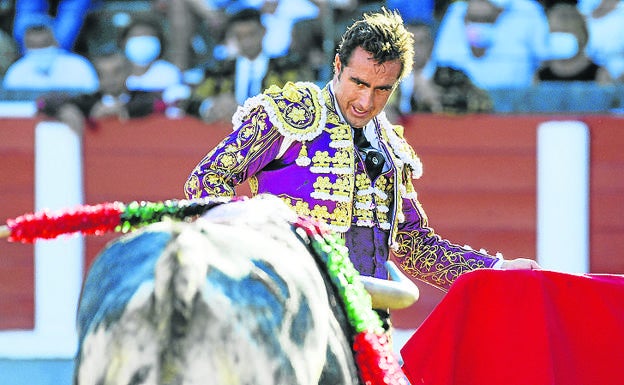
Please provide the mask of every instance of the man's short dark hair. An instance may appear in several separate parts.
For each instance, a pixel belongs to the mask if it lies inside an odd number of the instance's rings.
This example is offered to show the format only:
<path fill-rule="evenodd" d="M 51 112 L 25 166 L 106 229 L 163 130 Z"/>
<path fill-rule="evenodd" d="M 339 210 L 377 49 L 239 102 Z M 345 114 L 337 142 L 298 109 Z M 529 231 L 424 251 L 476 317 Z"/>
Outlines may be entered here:
<path fill-rule="evenodd" d="M 360 47 L 372 54 L 375 61 L 381 64 L 388 61 L 399 60 L 402 66 L 401 73 L 399 79 L 403 78 L 411 72 L 413 64 L 413 36 L 404 26 L 402 18 L 396 11 L 391 12 L 384 8 L 381 12 L 367 13 L 359 20 L 353 23 L 344 34 L 338 49 L 338 54 L 341 62 L 347 65 L 355 48 Z"/>
<path fill-rule="evenodd" d="M 228 27 L 235 23 L 240 22 L 255 21 L 253 22 L 261 23 L 261 15 L 260 11 L 254 8 L 248 7 L 249 8 L 244 8 L 232 14 L 228 18 Z"/>

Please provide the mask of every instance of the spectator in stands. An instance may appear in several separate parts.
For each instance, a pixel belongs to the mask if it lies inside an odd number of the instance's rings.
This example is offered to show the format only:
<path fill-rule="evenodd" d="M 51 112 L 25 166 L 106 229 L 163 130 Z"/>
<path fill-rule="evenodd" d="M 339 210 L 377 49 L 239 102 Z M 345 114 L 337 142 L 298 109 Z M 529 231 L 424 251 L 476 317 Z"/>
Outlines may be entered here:
<path fill-rule="evenodd" d="M 258 94 L 271 85 L 283 86 L 287 81 L 307 80 L 312 81 L 312 75 L 306 62 L 294 55 L 271 58 L 263 51 L 263 45 L 265 29 L 261 22 L 261 13 L 255 8 L 246 8 L 230 16 L 227 25 L 227 35 L 232 37 L 237 52 L 236 57 L 222 60 L 213 60 L 202 66 L 205 78 L 194 90 L 194 99 L 202 100 L 201 116 L 207 121 L 224 120 L 230 120 L 238 105 L 242 104 L 248 97 Z"/>
<path fill-rule="evenodd" d="M 265 28 L 264 51 L 270 57 L 284 56 L 289 50 L 291 43 L 291 38 L 294 25 L 303 20 L 315 19 L 319 14 L 319 10 L 314 0 L 154 0 L 159 3 L 167 2 L 159 7 L 165 10 L 171 29 L 170 40 L 175 43 L 171 49 L 172 59 L 183 71 L 196 65 L 193 60 L 199 56 L 199 50 L 212 49 L 210 55 L 222 60 L 232 54 L 227 43 L 221 44 L 225 36 L 226 27 L 224 21 L 231 15 L 236 13 L 245 8 L 253 8 L 261 12 L 261 21 Z M 215 44 L 207 44 L 208 41 Z M 201 26 L 205 27 L 202 32 Z"/>
<path fill-rule="evenodd" d="M 14 39 L 18 42 L 21 52 L 25 51 L 26 47 L 24 43 L 24 39 L 26 28 L 29 24 L 33 16 L 50 15 L 52 3 L 57 3 L 54 21 L 51 27 L 55 38 L 60 48 L 64 49 L 68 51 L 73 51 L 74 44 L 83 26 L 85 18 L 92 4 L 93 0 L 60 0 L 56 1 L 40 0 L 15 0 L 15 12 L 13 33 Z"/>
<path fill-rule="evenodd" d="M 552 60 L 544 62 L 537 73 L 537 81 L 600 81 L 610 78 L 608 74 L 600 74 L 605 71 L 587 56 L 585 50 L 589 37 L 585 19 L 575 5 L 566 3 L 556 3 L 547 10 L 547 14 L 549 26 L 551 32 L 566 32 L 574 35 L 578 43 L 578 49 L 576 55 L 567 59 Z"/>
<path fill-rule="evenodd" d="M 593 1 L 581 1 L 578 5 L 580 10 L 585 14 L 589 35 L 589 40 L 586 51 L 589 57 L 599 65 L 605 67 L 608 72 L 609 79 L 620 82 L 624 81 L 624 3 L 620 0 L 595 0 Z M 606 79 L 600 79 L 604 82 Z"/>
<path fill-rule="evenodd" d="M 433 47 L 434 38 L 432 29 L 429 24 L 416 22 L 418 23 L 406 23 L 405 25 L 408 31 L 413 34 L 414 48 L 414 60 L 413 69 L 399 85 L 386 111 L 389 116 L 404 115 L 417 111 L 419 109 L 417 105 L 427 105 L 431 112 L 439 112 L 443 109 L 440 102 L 441 94 L 441 89 L 432 81 L 423 75 L 426 65 L 433 65 L 430 60 Z"/>
<path fill-rule="evenodd" d="M 476 86 L 485 90 L 526 87 L 532 84 L 535 72 L 543 60 L 571 56 L 569 44 L 561 44 L 561 39 L 555 44 L 551 43 L 546 16 L 540 4 L 533 0 L 460 0 L 450 4 L 440 24 L 432 55 L 433 63 L 432 70 L 438 67 L 451 67 L 465 72 Z M 569 36 L 569 40 L 562 42 L 570 43 L 573 37 Z"/>
<path fill-rule="evenodd" d="M 99 85 L 97 74 L 92 64 L 86 58 L 59 47 L 53 33 L 53 21 L 50 16 L 42 14 L 32 14 L 26 20 L 22 20 L 24 35 L 25 54 L 8 68 L 3 81 L 3 87 L 8 90 L 32 90 L 36 91 L 65 90 L 96 91 Z"/>
<path fill-rule="evenodd" d="M 9 67 L 20 57 L 17 45 L 14 39 L 10 34 L 0 28 L 0 78 L 4 76 Z"/>
<path fill-rule="evenodd" d="M 319 10 L 312 0 L 265 0 L 260 8 L 261 16 L 261 21 L 266 31 L 263 41 L 263 51 L 270 57 L 282 57 L 289 53 L 289 49 L 292 39 L 293 28 L 295 24 L 304 20 L 316 19 L 319 14 Z"/>
<path fill-rule="evenodd" d="M 352 23 L 354 19 L 358 19 L 365 13 L 379 11 L 386 2 L 384 1 L 368 0 L 328 0 L 330 5 L 334 8 L 334 13 L 333 17 L 335 24 L 332 32 L 334 35 L 334 39 L 336 42 L 336 48 L 341 39 L 342 34 Z M 316 3 L 321 4 L 325 2 L 325 0 L 314 0 Z"/>
<path fill-rule="evenodd" d="M 265 29 L 263 41 L 263 52 L 270 57 L 280 57 L 286 55 L 289 51 L 292 41 L 292 37 L 294 26 L 298 23 L 307 20 L 317 19 L 319 15 L 319 7 L 314 3 L 318 0 L 243 0 L 239 1 L 225 1 L 222 8 L 227 16 L 237 13 L 243 9 L 250 8 L 258 10 L 260 13 L 261 22 Z M 230 47 L 226 39 L 225 45 L 218 45 L 214 54 L 216 58 L 223 59 L 232 52 L 226 48 Z M 228 38 L 226 33 L 224 38 Z"/>
<path fill-rule="evenodd" d="M 122 51 L 111 49 L 105 49 L 92 58 L 100 80 L 100 88 L 94 92 L 71 96 L 66 94 L 52 93 L 46 94 L 38 98 L 37 107 L 39 112 L 64 122 L 78 132 L 82 132 L 85 126 L 93 128 L 97 126 L 97 120 L 113 117 L 124 120 L 146 116 L 151 114 L 166 111 L 161 92 L 131 91 L 126 88 L 126 79 L 130 72 L 130 65 Z"/>
<path fill-rule="evenodd" d="M 293 27 L 292 41 L 289 50 L 289 55 L 295 55 L 305 61 L 311 72 L 311 77 L 317 84 L 322 85 L 326 83 L 331 77 L 332 68 L 329 64 L 331 55 L 335 54 L 335 42 L 332 35 L 327 36 L 327 32 L 331 33 L 331 28 L 323 28 L 325 24 L 318 19 L 311 19 L 298 22 Z M 320 8 L 322 14 L 327 9 Z"/>
<path fill-rule="evenodd" d="M 163 35 L 161 20 L 154 15 L 137 15 L 122 31 L 120 35 L 120 44 L 131 66 L 131 72 L 126 81 L 128 90 L 133 91 L 152 91 L 160 92 L 164 91 L 169 87 L 179 86 L 183 83 L 182 72 L 176 65 L 162 58 L 165 39 Z"/>
<path fill-rule="evenodd" d="M 414 36 L 414 62 L 413 69 L 399 85 L 386 108 L 386 113 L 391 121 L 398 121 L 401 116 L 419 112 L 449 113 L 492 112 L 493 104 L 487 92 L 474 86 L 466 74 L 459 70 L 449 67 L 439 67 L 432 70 L 428 67 L 434 64 L 430 59 L 434 41 L 433 34 L 433 28 L 429 23 L 417 22 L 406 24 L 406 28 Z M 423 74 L 433 72 L 433 77 L 428 77 Z"/>
<path fill-rule="evenodd" d="M 168 42 L 168 56 L 172 62 L 182 70 L 187 70 L 212 57 L 214 48 L 223 38 L 223 34 L 226 18 L 224 10 L 218 7 L 210 0 L 153 0 L 154 8 L 165 15 L 169 27 Z"/>

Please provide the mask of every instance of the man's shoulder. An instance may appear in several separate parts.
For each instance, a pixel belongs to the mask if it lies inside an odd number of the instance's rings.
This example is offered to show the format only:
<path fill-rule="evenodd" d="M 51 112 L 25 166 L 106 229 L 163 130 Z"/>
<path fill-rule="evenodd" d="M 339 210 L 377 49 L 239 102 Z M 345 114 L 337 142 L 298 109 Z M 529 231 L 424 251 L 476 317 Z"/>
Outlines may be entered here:
<path fill-rule="evenodd" d="M 12 75 L 21 71 L 23 71 L 27 68 L 31 68 L 35 64 L 34 61 L 29 60 L 25 57 L 21 57 L 14 62 L 8 67 L 6 72 L 5 73 L 5 78 Z"/>
<path fill-rule="evenodd" d="M 161 74 L 168 74 L 166 75 L 172 74 L 176 76 L 181 76 L 182 72 L 179 67 L 174 64 L 173 63 L 163 59 L 158 59 L 150 65 L 150 69 L 156 73 Z"/>
<path fill-rule="evenodd" d="M 94 65 L 85 57 L 75 53 L 69 52 L 64 52 L 61 54 L 59 54 L 56 60 L 55 66 L 62 67 L 67 72 L 75 71 L 76 70 L 83 71 L 95 74 L 96 72 Z"/>
<path fill-rule="evenodd" d="M 34 63 L 21 57 L 11 65 L 7 70 L 2 80 L 2 84 L 3 88 L 11 89 L 16 88 L 28 88 L 36 85 L 37 81 L 32 79 L 39 78 L 34 67 Z"/>
<path fill-rule="evenodd" d="M 326 122 L 326 113 L 322 99 L 322 89 L 315 84 L 307 82 L 288 82 L 282 87 L 274 85 L 270 87 L 262 94 L 248 100 L 243 107 L 238 109 L 234 122 L 241 122 L 245 120 L 257 105 L 261 105 L 268 111 L 269 119 L 282 135 L 291 139 L 301 141 L 312 139 L 321 134 Z"/>
<path fill-rule="evenodd" d="M 309 99 L 318 103 L 321 97 L 321 88 L 312 82 L 302 82 L 288 82 L 282 87 L 276 85 L 272 85 L 265 90 L 264 94 L 275 100 L 282 100 L 290 103 L 291 104 L 299 104 L 304 103 Z"/>

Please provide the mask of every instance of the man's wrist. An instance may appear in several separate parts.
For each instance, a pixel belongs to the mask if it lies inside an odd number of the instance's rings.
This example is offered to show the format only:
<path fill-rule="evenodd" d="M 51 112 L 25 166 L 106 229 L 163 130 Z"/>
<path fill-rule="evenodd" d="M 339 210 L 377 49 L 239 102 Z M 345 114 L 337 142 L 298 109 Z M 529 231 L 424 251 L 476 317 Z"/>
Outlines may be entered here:
<path fill-rule="evenodd" d="M 505 260 L 502 254 L 503 253 L 497 252 L 499 253 L 496 253 L 495 257 L 497 260 L 492 266 L 493 269 L 499 269 L 499 270 L 503 268 L 503 263 L 504 265 Z"/>

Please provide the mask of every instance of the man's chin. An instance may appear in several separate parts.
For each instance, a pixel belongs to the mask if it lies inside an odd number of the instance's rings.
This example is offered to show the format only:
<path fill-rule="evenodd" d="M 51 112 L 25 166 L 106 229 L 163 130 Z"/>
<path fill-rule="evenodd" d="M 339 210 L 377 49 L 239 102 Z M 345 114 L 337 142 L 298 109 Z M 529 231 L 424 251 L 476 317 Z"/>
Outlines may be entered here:
<path fill-rule="evenodd" d="M 355 119 L 352 117 L 346 119 L 347 123 L 352 127 L 354 127 L 361 128 L 365 126 L 370 122 L 371 118 L 359 118 Z"/>

